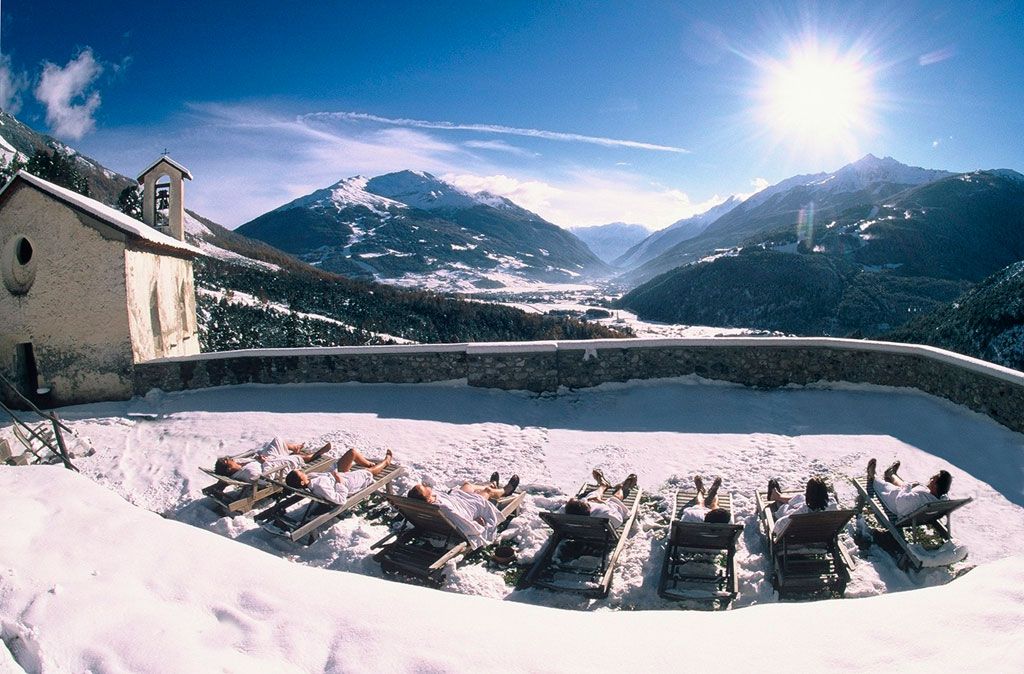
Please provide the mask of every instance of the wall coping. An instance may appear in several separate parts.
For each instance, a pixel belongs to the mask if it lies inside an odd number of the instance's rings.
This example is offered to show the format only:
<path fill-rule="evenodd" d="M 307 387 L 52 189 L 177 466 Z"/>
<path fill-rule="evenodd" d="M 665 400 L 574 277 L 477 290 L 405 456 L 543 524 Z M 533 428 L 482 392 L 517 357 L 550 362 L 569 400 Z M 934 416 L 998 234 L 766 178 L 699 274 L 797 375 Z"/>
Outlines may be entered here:
<path fill-rule="evenodd" d="M 742 337 L 731 336 L 704 338 L 631 338 L 623 339 L 466 343 L 323 347 L 253 349 L 207 353 L 150 360 L 144 363 L 165 363 L 242 358 L 333 356 L 363 355 L 367 354 L 396 355 L 439 353 L 463 353 L 470 355 L 513 353 L 553 353 L 559 351 L 585 351 L 593 353 L 603 349 L 635 349 L 657 347 L 743 347 L 822 348 L 882 352 L 916 356 L 942 362 L 1019 385 L 1024 387 L 1024 372 L 930 346 L 879 341 L 816 337 Z"/>

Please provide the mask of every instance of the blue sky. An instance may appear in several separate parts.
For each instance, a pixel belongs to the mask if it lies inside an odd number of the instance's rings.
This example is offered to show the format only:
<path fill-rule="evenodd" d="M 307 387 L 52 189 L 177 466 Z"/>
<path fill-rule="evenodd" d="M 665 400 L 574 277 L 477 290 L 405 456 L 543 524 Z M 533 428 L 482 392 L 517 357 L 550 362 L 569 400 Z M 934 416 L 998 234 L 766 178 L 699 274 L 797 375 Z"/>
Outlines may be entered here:
<path fill-rule="evenodd" d="M 114 169 L 132 176 L 165 149 L 194 172 L 186 203 L 231 228 L 298 196 L 355 174 L 372 175 L 407 168 L 430 171 L 469 189 L 495 190 L 563 226 L 599 224 L 619 220 L 663 227 L 723 199 L 793 175 L 834 169 L 869 152 L 932 169 L 1024 168 L 1024 2 L 927 2 L 822 4 L 751 2 L 288 2 L 68 3 L 8 0 L 0 5 L 0 105 L 39 130 L 51 133 Z"/>

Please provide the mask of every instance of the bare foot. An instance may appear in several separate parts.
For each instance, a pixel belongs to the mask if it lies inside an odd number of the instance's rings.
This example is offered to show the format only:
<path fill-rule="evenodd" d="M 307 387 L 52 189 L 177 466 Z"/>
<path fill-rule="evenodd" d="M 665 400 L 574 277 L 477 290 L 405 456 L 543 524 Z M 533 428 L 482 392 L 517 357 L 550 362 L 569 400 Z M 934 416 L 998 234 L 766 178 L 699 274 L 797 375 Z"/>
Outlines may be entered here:
<path fill-rule="evenodd" d="M 887 481 L 891 481 L 892 477 L 897 473 L 900 467 L 901 463 L 898 459 L 890 465 L 884 472 L 884 479 Z"/>
<path fill-rule="evenodd" d="M 607 488 L 611 487 L 611 485 L 605 477 L 600 469 L 594 469 L 592 474 L 598 485 Z"/>
<path fill-rule="evenodd" d="M 693 481 L 698 493 L 704 493 L 705 490 L 702 478 L 700 475 L 694 475 Z"/>
<path fill-rule="evenodd" d="M 869 485 L 875 480 L 877 462 L 875 458 L 871 458 L 868 463 L 867 466 L 866 476 L 868 484 Z"/>
<path fill-rule="evenodd" d="M 392 461 L 393 457 L 393 453 L 391 449 L 389 447 L 386 451 L 384 460 L 386 465 L 390 465 Z"/>

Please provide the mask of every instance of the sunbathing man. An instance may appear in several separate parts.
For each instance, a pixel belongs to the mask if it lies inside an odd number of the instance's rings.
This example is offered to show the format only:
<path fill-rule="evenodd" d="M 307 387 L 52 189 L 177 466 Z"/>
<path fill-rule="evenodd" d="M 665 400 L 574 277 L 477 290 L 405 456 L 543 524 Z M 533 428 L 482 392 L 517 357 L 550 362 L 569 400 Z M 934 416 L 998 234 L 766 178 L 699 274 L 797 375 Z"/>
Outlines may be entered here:
<path fill-rule="evenodd" d="M 867 479 L 868 487 L 873 489 L 886 506 L 900 517 L 907 515 L 921 507 L 946 495 L 950 489 L 952 477 L 948 471 L 942 470 L 932 476 L 926 486 L 916 482 L 905 482 L 896 475 L 901 463 L 897 460 L 884 471 L 882 482 L 875 478 L 877 459 L 871 458 L 867 466 Z"/>
<path fill-rule="evenodd" d="M 700 522 L 728 524 L 731 520 L 731 511 L 719 507 L 718 491 L 722 483 L 721 477 L 717 477 L 713 482 L 710 490 L 706 491 L 701 476 L 695 474 L 694 481 L 698 494 L 698 498 L 696 503 L 683 509 L 679 520 L 683 522 Z"/>
<path fill-rule="evenodd" d="M 618 528 L 625 520 L 629 512 L 624 500 L 638 483 L 636 474 L 631 474 L 619 484 L 613 486 L 607 480 L 600 469 L 594 469 L 592 473 L 598 484 L 597 489 L 581 497 L 570 499 L 565 505 L 565 514 L 581 515 L 607 518 L 614 528 Z M 604 493 L 608 490 L 612 490 L 612 495 L 604 499 Z"/>
<path fill-rule="evenodd" d="M 804 494 L 799 494 L 789 497 L 782 495 L 780 482 L 775 478 L 770 479 L 768 485 L 768 499 L 776 517 L 775 528 L 776 536 L 781 535 L 789 524 L 792 515 L 838 509 L 835 500 L 830 498 L 828 485 L 824 478 L 815 475 L 806 482 Z"/>
<path fill-rule="evenodd" d="M 262 476 L 286 469 L 295 469 L 312 460 L 318 459 L 332 449 L 330 441 L 313 453 L 303 452 L 305 447 L 304 443 L 289 443 L 276 436 L 244 464 L 234 458 L 226 456 L 217 459 L 214 469 L 215 474 L 238 480 L 251 482 Z"/>
<path fill-rule="evenodd" d="M 365 457 L 358 449 L 350 448 L 338 459 L 335 470 L 318 474 L 311 477 L 303 471 L 298 469 L 292 470 L 286 477 L 285 481 L 288 486 L 294 489 L 306 488 L 319 498 L 341 505 L 348 499 L 350 493 L 369 487 L 373 483 L 373 479 L 391 464 L 393 456 L 390 449 L 386 450 L 385 458 L 378 462 L 374 462 Z M 356 465 L 366 470 L 351 470 Z"/>
<path fill-rule="evenodd" d="M 457 489 L 453 489 L 447 492 L 438 491 L 425 484 L 417 484 L 408 492 L 408 498 L 421 500 L 438 506 L 447 520 L 463 535 L 473 549 L 477 549 L 494 541 L 498 526 L 504 518 L 491 501 L 510 495 L 514 492 L 521 480 L 514 474 L 503 488 L 498 486 L 499 476 L 494 472 L 489 483 L 484 485 L 465 482 Z"/>

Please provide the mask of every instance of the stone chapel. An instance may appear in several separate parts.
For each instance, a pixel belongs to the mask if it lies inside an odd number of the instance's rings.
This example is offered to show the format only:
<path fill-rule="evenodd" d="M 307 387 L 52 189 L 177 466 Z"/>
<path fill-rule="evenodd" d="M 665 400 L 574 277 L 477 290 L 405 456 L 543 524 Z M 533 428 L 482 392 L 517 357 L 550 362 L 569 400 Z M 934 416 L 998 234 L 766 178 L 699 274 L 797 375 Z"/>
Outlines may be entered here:
<path fill-rule="evenodd" d="M 47 406 L 130 398 L 133 394 L 134 364 L 163 357 L 197 355 L 199 349 L 192 261 L 202 252 L 184 241 L 184 179 L 192 179 L 187 169 L 164 155 L 138 176 L 143 189 L 144 223 L 97 201 L 21 171 L 0 191 L 0 362 L 0 372 L 26 397 Z M 15 397 L 6 386 L 0 386 L 8 403 Z"/>

